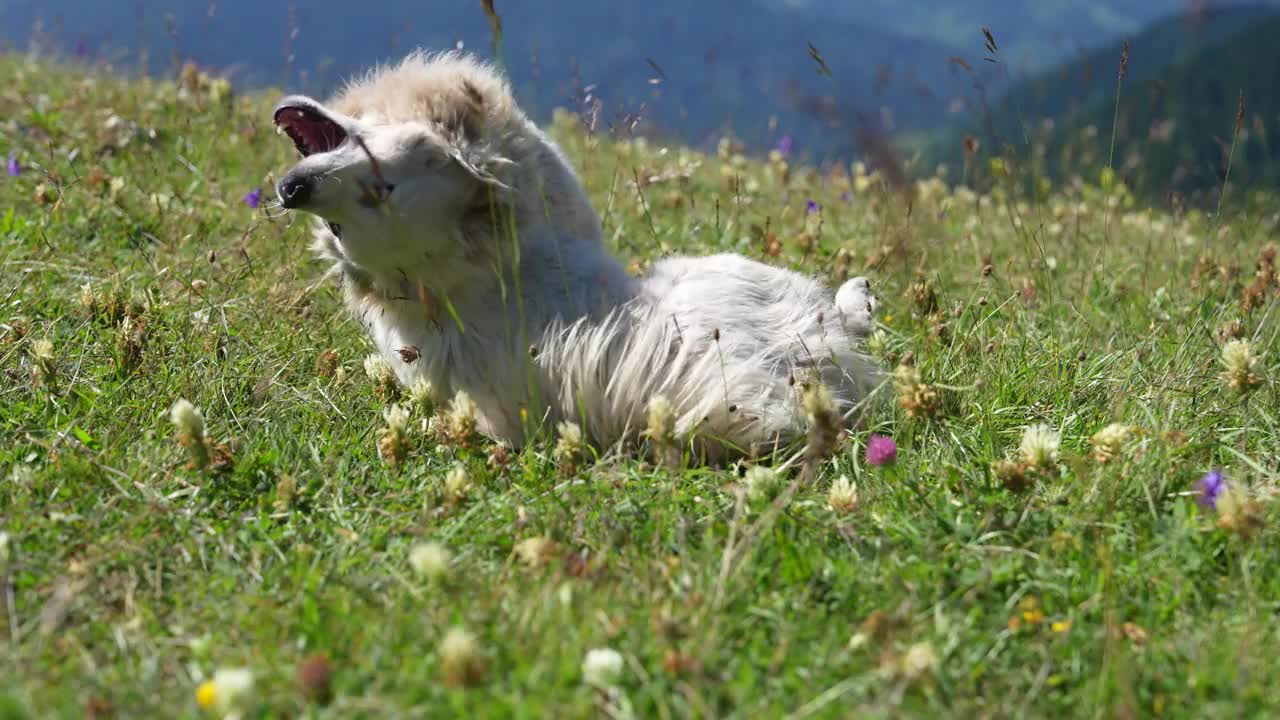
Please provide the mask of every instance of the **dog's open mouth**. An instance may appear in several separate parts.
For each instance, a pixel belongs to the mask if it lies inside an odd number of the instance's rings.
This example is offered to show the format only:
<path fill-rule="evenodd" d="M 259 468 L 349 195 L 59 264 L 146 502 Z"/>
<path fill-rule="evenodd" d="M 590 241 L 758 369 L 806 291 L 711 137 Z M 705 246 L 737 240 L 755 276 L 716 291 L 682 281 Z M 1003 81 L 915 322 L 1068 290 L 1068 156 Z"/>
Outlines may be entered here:
<path fill-rule="evenodd" d="M 300 154 L 305 157 L 314 154 L 329 152 L 339 147 L 347 138 L 347 134 L 338 124 L 321 113 L 309 107 L 289 105 L 278 109 L 274 115 L 274 123 L 291 138 Z"/>

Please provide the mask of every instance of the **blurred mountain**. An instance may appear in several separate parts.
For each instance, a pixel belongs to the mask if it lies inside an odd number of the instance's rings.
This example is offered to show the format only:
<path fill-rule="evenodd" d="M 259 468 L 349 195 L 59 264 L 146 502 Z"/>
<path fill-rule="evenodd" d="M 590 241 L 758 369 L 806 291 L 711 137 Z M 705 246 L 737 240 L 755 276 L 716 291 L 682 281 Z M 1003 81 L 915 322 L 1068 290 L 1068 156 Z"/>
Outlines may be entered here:
<path fill-rule="evenodd" d="M 1275 46 L 1280 34 L 1280 14 L 1270 7 L 1246 6 L 1211 10 L 1191 16 L 1181 15 L 1155 23 L 1129 41 L 1128 58 L 1117 111 L 1116 82 L 1124 44 L 1110 42 L 1015 86 L 982 117 L 971 117 L 968 123 L 931 136 L 924 153 L 926 168 L 943 161 L 958 169 L 963 163 L 963 136 L 979 137 L 983 156 L 1007 151 L 1023 158 L 1036 158 L 1043 172 L 1055 176 L 1096 173 L 1108 160 L 1113 125 L 1116 139 L 1114 167 L 1147 194 L 1214 192 L 1223 179 L 1241 92 L 1245 99 L 1245 115 L 1232 169 L 1232 178 L 1239 183 L 1280 182 L 1280 144 L 1268 137 L 1280 130 L 1280 55 Z"/>
<path fill-rule="evenodd" d="M 1052 117 L 1060 127 L 1093 121 L 1094 108 L 1112 91 L 1121 37 L 1131 37 L 1130 88 L 1156 83 L 1204 48 L 1215 46 L 1266 15 L 1260 7 L 1238 8 L 1221 0 L 1041 0 L 1022 2 L 1003 0 L 679 0 L 553 0 L 495 0 L 504 30 L 499 48 L 478 0 L 364 4 L 329 0 L 261 3 L 250 0 L 0 0 L 0 37 L 12 48 L 36 47 L 130 70 L 170 73 L 188 59 L 232 76 L 241 86 L 272 86 L 324 96 L 354 71 L 397 58 L 413 47 L 442 49 L 460 46 L 500 60 L 511 76 L 521 101 L 542 121 L 558 106 L 579 111 L 598 132 L 655 134 L 708 150 L 728 132 L 759 153 L 786 138 L 797 154 L 817 161 L 848 160 L 886 137 L 898 137 L 932 161 L 955 159 L 960 137 L 969 132 L 988 139 L 987 152 L 1022 136 L 1028 120 Z M 997 50 L 987 48 L 983 27 L 990 27 Z"/>

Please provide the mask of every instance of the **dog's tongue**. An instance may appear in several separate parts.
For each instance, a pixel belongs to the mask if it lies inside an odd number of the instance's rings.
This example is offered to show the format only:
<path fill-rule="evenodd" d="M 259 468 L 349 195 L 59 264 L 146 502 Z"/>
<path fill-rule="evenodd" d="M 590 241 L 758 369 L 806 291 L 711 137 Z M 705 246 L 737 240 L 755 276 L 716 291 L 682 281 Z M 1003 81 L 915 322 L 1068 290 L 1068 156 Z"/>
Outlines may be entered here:
<path fill-rule="evenodd" d="M 338 124 L 311 108 L 300 106 L 285 106 L 276 111 L 274 121 L 277 127 L 291 138 L 300 154 L 305 156 L 333 151 L 345 141 L 347 134 Z"/>

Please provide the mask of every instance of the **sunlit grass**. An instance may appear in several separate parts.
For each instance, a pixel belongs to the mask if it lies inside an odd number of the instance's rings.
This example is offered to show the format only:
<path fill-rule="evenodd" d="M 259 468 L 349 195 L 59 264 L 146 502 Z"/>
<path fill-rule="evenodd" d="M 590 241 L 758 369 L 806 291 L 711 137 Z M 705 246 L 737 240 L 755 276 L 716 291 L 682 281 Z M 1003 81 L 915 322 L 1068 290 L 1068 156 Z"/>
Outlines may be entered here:
<path fill-rule="evenodd" d="M 1115 177 L 1049 188 L 1009 163 L 990 189 L 949 188 L 933 179 L 896 189 L 867 167 L 810 168 L 745 158 L 727 141 L 717 155 L 590 135 L 563 116 L 555 127 L 604 217 L 610 245 L 637 271 L 664 253 L 734 251 L 837 281 L 869 273 L 883 304 L 873 349 L 892 375 L 867 421 L 793 494 L 777 493 L 763 471 L 680 467 L 669 458 L 589 460 L 593 451 L 571 444 L 514 452 L 471 437 L 465 403 L 438 410 L 364 365 L 371 348 L 308 253 L 303 223 L 250 208 L 243 198 L 288 165 L 291 148 L 270 127 L 271 96 L 238 97 L 209 80 L 133 83 L 8 58 L 0 63 L 3 154 L 13 149 L 19 171 L 0 182 L 0 466 L 0 716 L 194 716 L 227 701 L 251 716 L 712 716 L 1265 716 L 1280 710 L 1270 654 L 1280 593 L 1274 496 L 1278 439 L 1274 352 L 1276 202 L 1221 217 L 1146 212 Z M 1196 482 L 1222 467 L 1230 502 L 1202 508 Z M 870 432 L 894 438 L 896 455 L 864 454 Z"/>

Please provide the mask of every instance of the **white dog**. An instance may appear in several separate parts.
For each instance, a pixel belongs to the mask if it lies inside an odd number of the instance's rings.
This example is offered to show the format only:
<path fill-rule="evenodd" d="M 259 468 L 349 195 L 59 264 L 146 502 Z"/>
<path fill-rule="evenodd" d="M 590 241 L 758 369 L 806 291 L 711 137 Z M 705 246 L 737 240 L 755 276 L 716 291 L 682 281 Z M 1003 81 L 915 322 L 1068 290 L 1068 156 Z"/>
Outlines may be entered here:
<path fill-rule="evenodd" d="M 837 293 L 802 275 L 730 254 L 662 259 L 645 278 L 631 278 L 603 246 L 599 219 L 562 151 L 520 111 L 505 80 L 488 65 L 463 54 L 417 54 L 351 83 L 328 105 L 298 95 L 283 99 L 273 119 L 304 157 L 277 183 L 281 204 L 319 216 L 315 245 L 342 279 L 349 306 L 405 385 L 425 377 L 442 399 L 464 390 L 475 403 L 481 433 L 520 446 L 549 422 L 574 421 L 600 449 L 637 438 L 646 426 L 647 405 L 662 396 L 674 413 L 676 433 L 707 459 L 789 441 L 806 431 L 799 399 L 801 382 L 819 381 L 831 391 L 836 411 L 847 419 L 877 376 L 874 367 L 854 346 L 871 328 L 876 302 L 862 277 L 845 283 Z"/>

